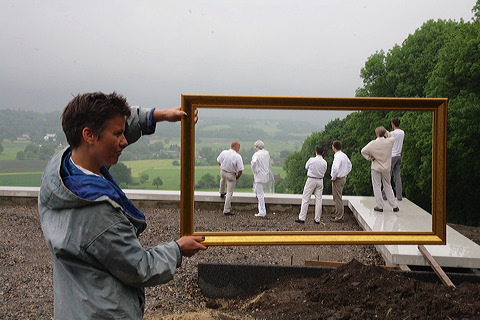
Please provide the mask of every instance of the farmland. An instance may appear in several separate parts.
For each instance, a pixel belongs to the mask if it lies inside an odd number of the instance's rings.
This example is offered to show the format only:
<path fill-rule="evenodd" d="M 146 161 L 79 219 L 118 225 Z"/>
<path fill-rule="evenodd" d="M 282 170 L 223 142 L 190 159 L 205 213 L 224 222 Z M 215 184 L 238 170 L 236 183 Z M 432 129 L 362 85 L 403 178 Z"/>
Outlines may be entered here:
<path fill-rule="evenodd" d="M 143 189 L 176 190 L 180 190 L 180 165 L 174 165 L 174 159 L 151 159 L 147 160 L 125 161 L 123 163 L 131 170 L 132 178 L 132 184 L 124 186 L 124 188 Z M 42 174 L 47 161 L 41 160 L 15 160 L 15 156 L 16 152 L 24 150 L 26 144 L 23 142 L 10 142 L 2 145 L 4 145 L 4 151 L 1 155 L 0 164 L 0 185 L 5 186 L 18 186 L 39 187 Z M 195 170 L 195 183 L 204 175 L 208 173 L 216 177 L 220 174 L 218 166 L 197 166 Z M 274 166 L 274 173 L 279 174 L 283 178 L 285 174 L 281 166 Z M 245 168 L 244 173 L 251 176 L 251 170 L 248 159 L 245 159 Z M 164 183 L 157 188 L 152 182 L 155 177 L 160 177 Z M 141 174 L 147 174 L 149 179 L 141 184 L 139 178 Z M 244 190 L 250 192 L 252 189 Z M 212 145 L 206 142 L 205 145 Z M 278 144 L 279 149 L 281 144 Z M 177 142 L 172 141 L 173 144 Z"/>

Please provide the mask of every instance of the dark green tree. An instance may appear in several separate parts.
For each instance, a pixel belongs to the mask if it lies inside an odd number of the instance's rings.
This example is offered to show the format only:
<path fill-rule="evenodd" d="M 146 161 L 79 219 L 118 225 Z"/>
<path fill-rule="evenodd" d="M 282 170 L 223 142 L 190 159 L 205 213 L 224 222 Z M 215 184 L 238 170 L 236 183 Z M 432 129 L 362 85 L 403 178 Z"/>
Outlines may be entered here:
<path fill-rule="evenodd" d="M 38 157 L 38 154 L 39 148 L 36 144 L 32 143 L 31 143 L 27 145 L 24 150 L 26 158 L 27 159 L 34 159 Z"/>
<path fill-rule="evenodd" d="M 153 179 L 152 184 L 153 185 L 157 187 L 157 189 L 160 188 L 158 187 L 163 185 L 163 182 L 161 178 L 157 176 L 157 177 Z"/>
<path fill-rule="evenodd" d="M 475 197 L 480 191 L 480 185 L 475 180 L 479 173 L 480 162 L 473 152 L 480 147 L 477 139 L 480 115 L 480 26 L 479 19 L 480 0 L 473 8 L 474 17 L 471 22 L 445 20 L 427 21 L 403 42 L 401 46 L 396 46 L 386 53 L 378 52 L 369 58 L 362 69 L 361 75 L 364 80 L 364 86 L 356 91 L 358 96 L 415 97 L 449 97 L 448 116 L 447 161 L 447 221 L 480 226 L 480 212 L 476 209 Z M 402 176 L 404 183 L 404 192 L 409 199 L 427 210 L 431 210 L 432 114 L 428 112 L 407 112 L 402 115 L 401 126 L 406 132 L 403 155 Z M 359 180 L 352 172 L 351 180 Z"/>
<path fill-rule="evenodd" d="M 127 185 L 131 183 L 131 169 L 126 166 L 123 162 L 119 162 L 111 167 L 110 168 L 110 173 L 119 184 L 123 182 Z"/>
<path fill-rule="evenodd" d="M 207 189 L 218 188 L 219 184 L 218 180 L 211 174 L 209 172 L 201 177 L 195 187 L 197 189 Z"/>
<path fill-rule="evenodd" d="M 142 173 L 139 178 L 140 179 L 140 183 L 142 183 L 142 184 L 146 182 L 149 178 L 149 175 L 146 173 Z"/>
<path fill-rule="evenodd" d="M 38 158 L 41 160 L 47 160 L 51 158 L 54 154 L 55 152 L 55 148 L 51 145 L 43 145 L 39 148 L 38 153 Z"/>

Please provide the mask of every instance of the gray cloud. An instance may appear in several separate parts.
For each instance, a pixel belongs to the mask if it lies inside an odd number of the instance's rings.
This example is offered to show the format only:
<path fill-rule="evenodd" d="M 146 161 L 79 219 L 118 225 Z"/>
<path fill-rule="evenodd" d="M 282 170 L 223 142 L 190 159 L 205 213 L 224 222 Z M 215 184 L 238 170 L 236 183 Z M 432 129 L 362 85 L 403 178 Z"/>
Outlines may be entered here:
<path fill-rule="evenodd" d="M 0 35 L 0 109 L 8 108 L 41 111 L 61 110 L 74 94 L 89 91 L 116 91 L 125 95 L 131 104 L 148 106 L 169 107 L 179 105 L 181 94 L 282 95 L 289 96 L 328 96 L 351 97 L 362 84 L 359 74 L 367 58 L 377 50 L 387 50 L 401 42 L 429 19 L 470 19 L 475 1 L 426 0 L 422 1 L 406 0 L 384 1 L 380 0 L 338 1 L 329 0 L 293 1 L 282 0 L 250 1 L 116 1 L 112 0 L 92 1 L 64 1 L 2 0 L 0 4 L 0 27 L 3 31 Z"/>

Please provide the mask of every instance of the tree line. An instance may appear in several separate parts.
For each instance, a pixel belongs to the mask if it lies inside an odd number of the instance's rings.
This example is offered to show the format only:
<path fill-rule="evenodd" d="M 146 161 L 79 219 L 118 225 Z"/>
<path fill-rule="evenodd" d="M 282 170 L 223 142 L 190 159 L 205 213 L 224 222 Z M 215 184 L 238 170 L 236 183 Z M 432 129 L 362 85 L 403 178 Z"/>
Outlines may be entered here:
<path fill-rule="evenodd" d="M 480 0 L 472 9 L 474 16 L 473 21 L 429 20 L 405 39 L 401 45 L 396 45 L 386 52 L 381 50 L 370 55 L 360 73 L 364 85 L 356 91 L 356 97 L 424 97 L 429 98 L 448 97 L 447 176 L 447 222 L 480 226 L 480 211 L 475 199 L 480 193 L 480 161 L 476 151 L 480 150 L 480 66 Z M 374 131 L 375 127 L 382 125 L 389 129 L 392 117 L 397 117 L 401 119 L 400 127 L 406 132 L 403 150 L 402 176 L 404 193 L 406 197 L 431 213 L 432 169 L 432 114 L 428 112 L 396 112 L 360 111 L 349 115 L 342 120 L 336 119 L 327 124 L 324 130 L 314 133 L 307 138 L 300 151 L 292 153 L 286 160 L 285 167 L 287 184 L 293 193 L 301 193 L 306 178 L 304 164 L 309 157 L 314 156 L 314 145 L 324 145 L 327 151 L 326 157 L 330 167 L 333 157 L 331 146 L 332 141 L 337 139 L 342 141 L 344 152 L 350 157 L 353 167 L 345 188 L 344 194 L 371 196 L 373 193 L 370 178 L 370 163 L 362 158 L 360 149 L 375 138 Z M 331 185 L 327 175 L 325 193 L 331 192 Z"/>

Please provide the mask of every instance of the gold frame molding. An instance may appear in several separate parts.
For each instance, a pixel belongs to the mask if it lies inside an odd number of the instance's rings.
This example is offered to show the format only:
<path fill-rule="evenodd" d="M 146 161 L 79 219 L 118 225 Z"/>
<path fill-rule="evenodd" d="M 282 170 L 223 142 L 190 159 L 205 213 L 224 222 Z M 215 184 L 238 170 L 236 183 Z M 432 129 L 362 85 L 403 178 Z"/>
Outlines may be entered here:
<path fill-rule="evenodd" d="M 407 111 L 428 111 L 433 112 L 432 147 L 432 232 L 371 232 L 365 231 L 337 232 L 331 231 L 321 232 L 299 231 L 227 232 L 194 232 L 194 164 L 195 142 L 194 117 L 188 117 L 181 122 L 181 182 L 180 205 L 180 236 L 191 235 L 205 236 L 204 245 L 302 245 L 325 244 L 446 244 L 446 164 L 447 116 L 448 98 L 347 98 L 252 96 L 205 95 L 191 95 L 181 94 L 181 109 L 191 116 L 195 109 L 210 108 L 231 109 L 312 110 L 343 110 L 352 111 L 369 110 L 388 111 L 392 110 Z"/>

